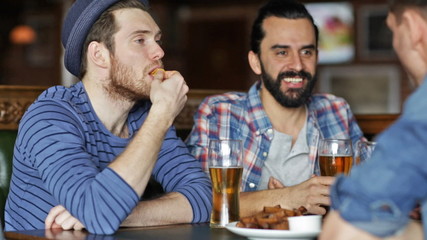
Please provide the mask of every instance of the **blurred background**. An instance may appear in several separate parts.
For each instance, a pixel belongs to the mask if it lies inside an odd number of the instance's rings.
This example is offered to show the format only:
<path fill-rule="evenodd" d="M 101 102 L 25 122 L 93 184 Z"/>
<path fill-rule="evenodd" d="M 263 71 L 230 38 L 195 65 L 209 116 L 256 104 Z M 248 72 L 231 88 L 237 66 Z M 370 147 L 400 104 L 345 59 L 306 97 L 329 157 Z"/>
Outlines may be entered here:
<path fill-rule="evenodd" d="M 346 98 L 356 114 L 400 114 L 402 101 L 411 93 L 411 88 L 393 51 L 391 43 L 392 35 L 384 23 L 387 12 L 386 0 L 321 1 L 305 0 L 307 5 L 321 31 L 320 37 L 320 58 L 316 91 L 327 91 Z M 166 53 L 164 60 L 166 68 L 180 70 L 191 89 L 206 89 L 222 91 L 236 90 L 245 92 L 257 79 L 250 69 L 247 60 L 251 24 L 259 7 L 265 1 L 259 0 L 150 0 L 152 12 L 163 32 L 163 47 Z M 60 84 L 69 85 L 76 81 L 62 66 L 62 47 L 60 43 L 60 33 L 63 16 L 74 0 L 1 0 L 0 5 L 0 85 L 50 86 Z"/>
<path fill-rule="evenodd" d="M 363 132 L 368 139 L 372 139 L 394 121 L 399 116 L 403 102 L 411 92 L 411 88 L 392 48 L 392 36 L 385 24 L 387 12 L 386 0 L 368 0 L 328 1 L 302 0 L 314 17 L 320 31 L 318 80 L 315 92 L 330 92 L 345 98 L 349 103 Z M 247 59 L 250 29 L 258 9 L 264 0 L 150 0 L 153 15 L 163 32 L 164 63 L 167 69 L 180 71 L 185 78 L 190 88 L 189 97 L 186 105 L 174 123 L 179 137 L 184 139 L 193 126 L 193 115 L 202 99 L 208 95 L 232 90 L 245 91 L 259 78 L 250 71 Z M 0 198 L 0 219 L 8 190 L 14 144 L 20 119 L 27 108 L 41 92 L 50 86 L 62 84 L 68 86 L 78 81 L 64 69 L 62 57 L 63 50 L 60 41 L 62 19 L 74 0 L 0 0 Z"/>

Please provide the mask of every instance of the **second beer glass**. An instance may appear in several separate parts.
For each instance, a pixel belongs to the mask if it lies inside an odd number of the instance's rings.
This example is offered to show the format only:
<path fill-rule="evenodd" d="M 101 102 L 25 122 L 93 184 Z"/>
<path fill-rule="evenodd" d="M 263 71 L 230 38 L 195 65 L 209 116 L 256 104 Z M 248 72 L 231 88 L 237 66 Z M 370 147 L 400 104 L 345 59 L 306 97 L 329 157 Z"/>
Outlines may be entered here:
<path fill-rule="evenodd" d="M 241 180 L 242 176 L 242 144 L 240 140 L 210 140 L 208 153 L 209 169 L 212 184 L 213 202 L 213 208 L 211 213 L 210 226 L 215 228 L 219 228 L 223 227 L 230 222 L 239 221 L 240 216 L 239 211 L 240 206 L 239 201 Z"/>
<path fill-rule="evenodd" d="M 343 173 L 347 175 L 350 171 L 353 164 L 353 156 L 352 141 L 349 139 L 321 139 L 319 143 L 318 150 L 319 162 L 321 174 L 323 176 L 335 176 L 336 174 Z"/>

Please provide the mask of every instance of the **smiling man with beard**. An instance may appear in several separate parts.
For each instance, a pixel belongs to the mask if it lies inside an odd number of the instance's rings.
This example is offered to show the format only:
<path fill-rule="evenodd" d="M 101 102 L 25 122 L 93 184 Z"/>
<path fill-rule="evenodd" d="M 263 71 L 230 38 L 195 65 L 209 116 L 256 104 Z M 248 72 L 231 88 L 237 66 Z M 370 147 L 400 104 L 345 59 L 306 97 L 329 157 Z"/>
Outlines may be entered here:
<path fill-rule="evenodd" d="M 67 69 L 82 80 L 71 87 L 57 86 L 48 89 L 31 105 L 21 120 L 14 151 L 13 172 L 5 213 L 6 231 L 40 229 L 55 227 L 80 229 L 84 227 L 91 233 L 102 234 L 112 234 L 121 226 L 139 226 L 205 222 L 209 220 L 211 208 L 211 187 L 209 178 L 202 170 L 199 162 L 191 155 L 183 142 L 177 137 L 172 123 L 185 104 L 188 88 L 182 76 L 176 71 L 155 71 L 163 67 L 162 60 L 164 53 L 160 45 L 161 31 L 148 12 L 148 0 L 77 0 L 70 9 L 64 22 L 62 40 L 65 50 L 64 58 Z M 160 183 L 166 194 L 156 199 L 147 200 L 142 196 L 151 177 Z"/>
<path fill-rule="evenodd" d="M 317 160 L 317 145 L 320 138 L 350 138 L 355 145 L 364 138 L 347 103 L 342 99 L 329 94 L 312 94 L 316 79 L 318 32 L 311 16 L 302 4 L 291 0 L 272 0 L 264 5 L 259 11 L 252 28 L 251 43 L 251 50 L 248 55 L 249 64 L 254 73 L 261 77 L 251 88 L 248 93 L 233 92 L 208 97 L 201 104 L 195 116 L 195 125 L 186 142 L 191 152 L 202 164 L 204 170 L 208 172 L 208 144 L 210 139 L 241 139 L 244 145 L 243 162 L 244 169 L 241 190 L 241 215 L 246 216 L 261 211 L 264 206 L 273 206 L 279 204 L 283 207 L 291 209 L 303 206 L 312 214 L 326 214 L 325 206 L 330 206 L 329 189 L 334 177 L 321 177 Z"/>

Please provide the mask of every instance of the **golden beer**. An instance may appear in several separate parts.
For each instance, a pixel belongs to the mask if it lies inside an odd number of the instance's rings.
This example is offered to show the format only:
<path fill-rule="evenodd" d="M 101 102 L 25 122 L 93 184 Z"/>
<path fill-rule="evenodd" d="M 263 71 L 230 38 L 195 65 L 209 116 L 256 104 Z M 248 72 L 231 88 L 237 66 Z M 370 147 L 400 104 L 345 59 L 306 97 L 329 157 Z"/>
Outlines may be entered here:
<path fill-rule="evenodd" d="M 210 226 L 213 227 L 223 227 L 230 222 L 239 221 L 240 216 L 239 211 L 239 196 L 243 167 L 210 167 L 209 170 L 211 178 L 212 185 L 213 201 L 213 208 L 211 213 Z"/>
<path fill-rule="evenodd" d="M 335 176 L 336 174 L 343 173 L 347 175 L 350 171 L 353 164 L 353 157 L 351 156 L 328 155 L 327 155 L 323 155 L 319 156 L 319 162 L 321 174 L 321 176 Z"/>

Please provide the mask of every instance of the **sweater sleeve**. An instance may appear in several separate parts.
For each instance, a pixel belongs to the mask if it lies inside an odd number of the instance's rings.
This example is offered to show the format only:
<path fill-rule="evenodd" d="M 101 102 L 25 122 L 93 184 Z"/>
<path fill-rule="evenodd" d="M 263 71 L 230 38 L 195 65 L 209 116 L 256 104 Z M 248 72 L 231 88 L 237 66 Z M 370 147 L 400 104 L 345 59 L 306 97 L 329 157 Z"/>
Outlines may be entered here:
<path fill-rule="evenodd" d="M 91 154 L 87 151 L 79 121 L 75 114 L 53 103 L 42 105 L 26 118 L 26 122 L 20 130 L 20 140 L 19 147 L 25 158 L 38 172 L 50 194 L 74 216 L 83 223 L 89 232 L 99 234 L 112 234 L 118 229 L 122 221 L 127 217 L 138 202 L 139 198 L 136 193 L 122 178 L 109 168 L 101 170 L 92 159 Z"/>

